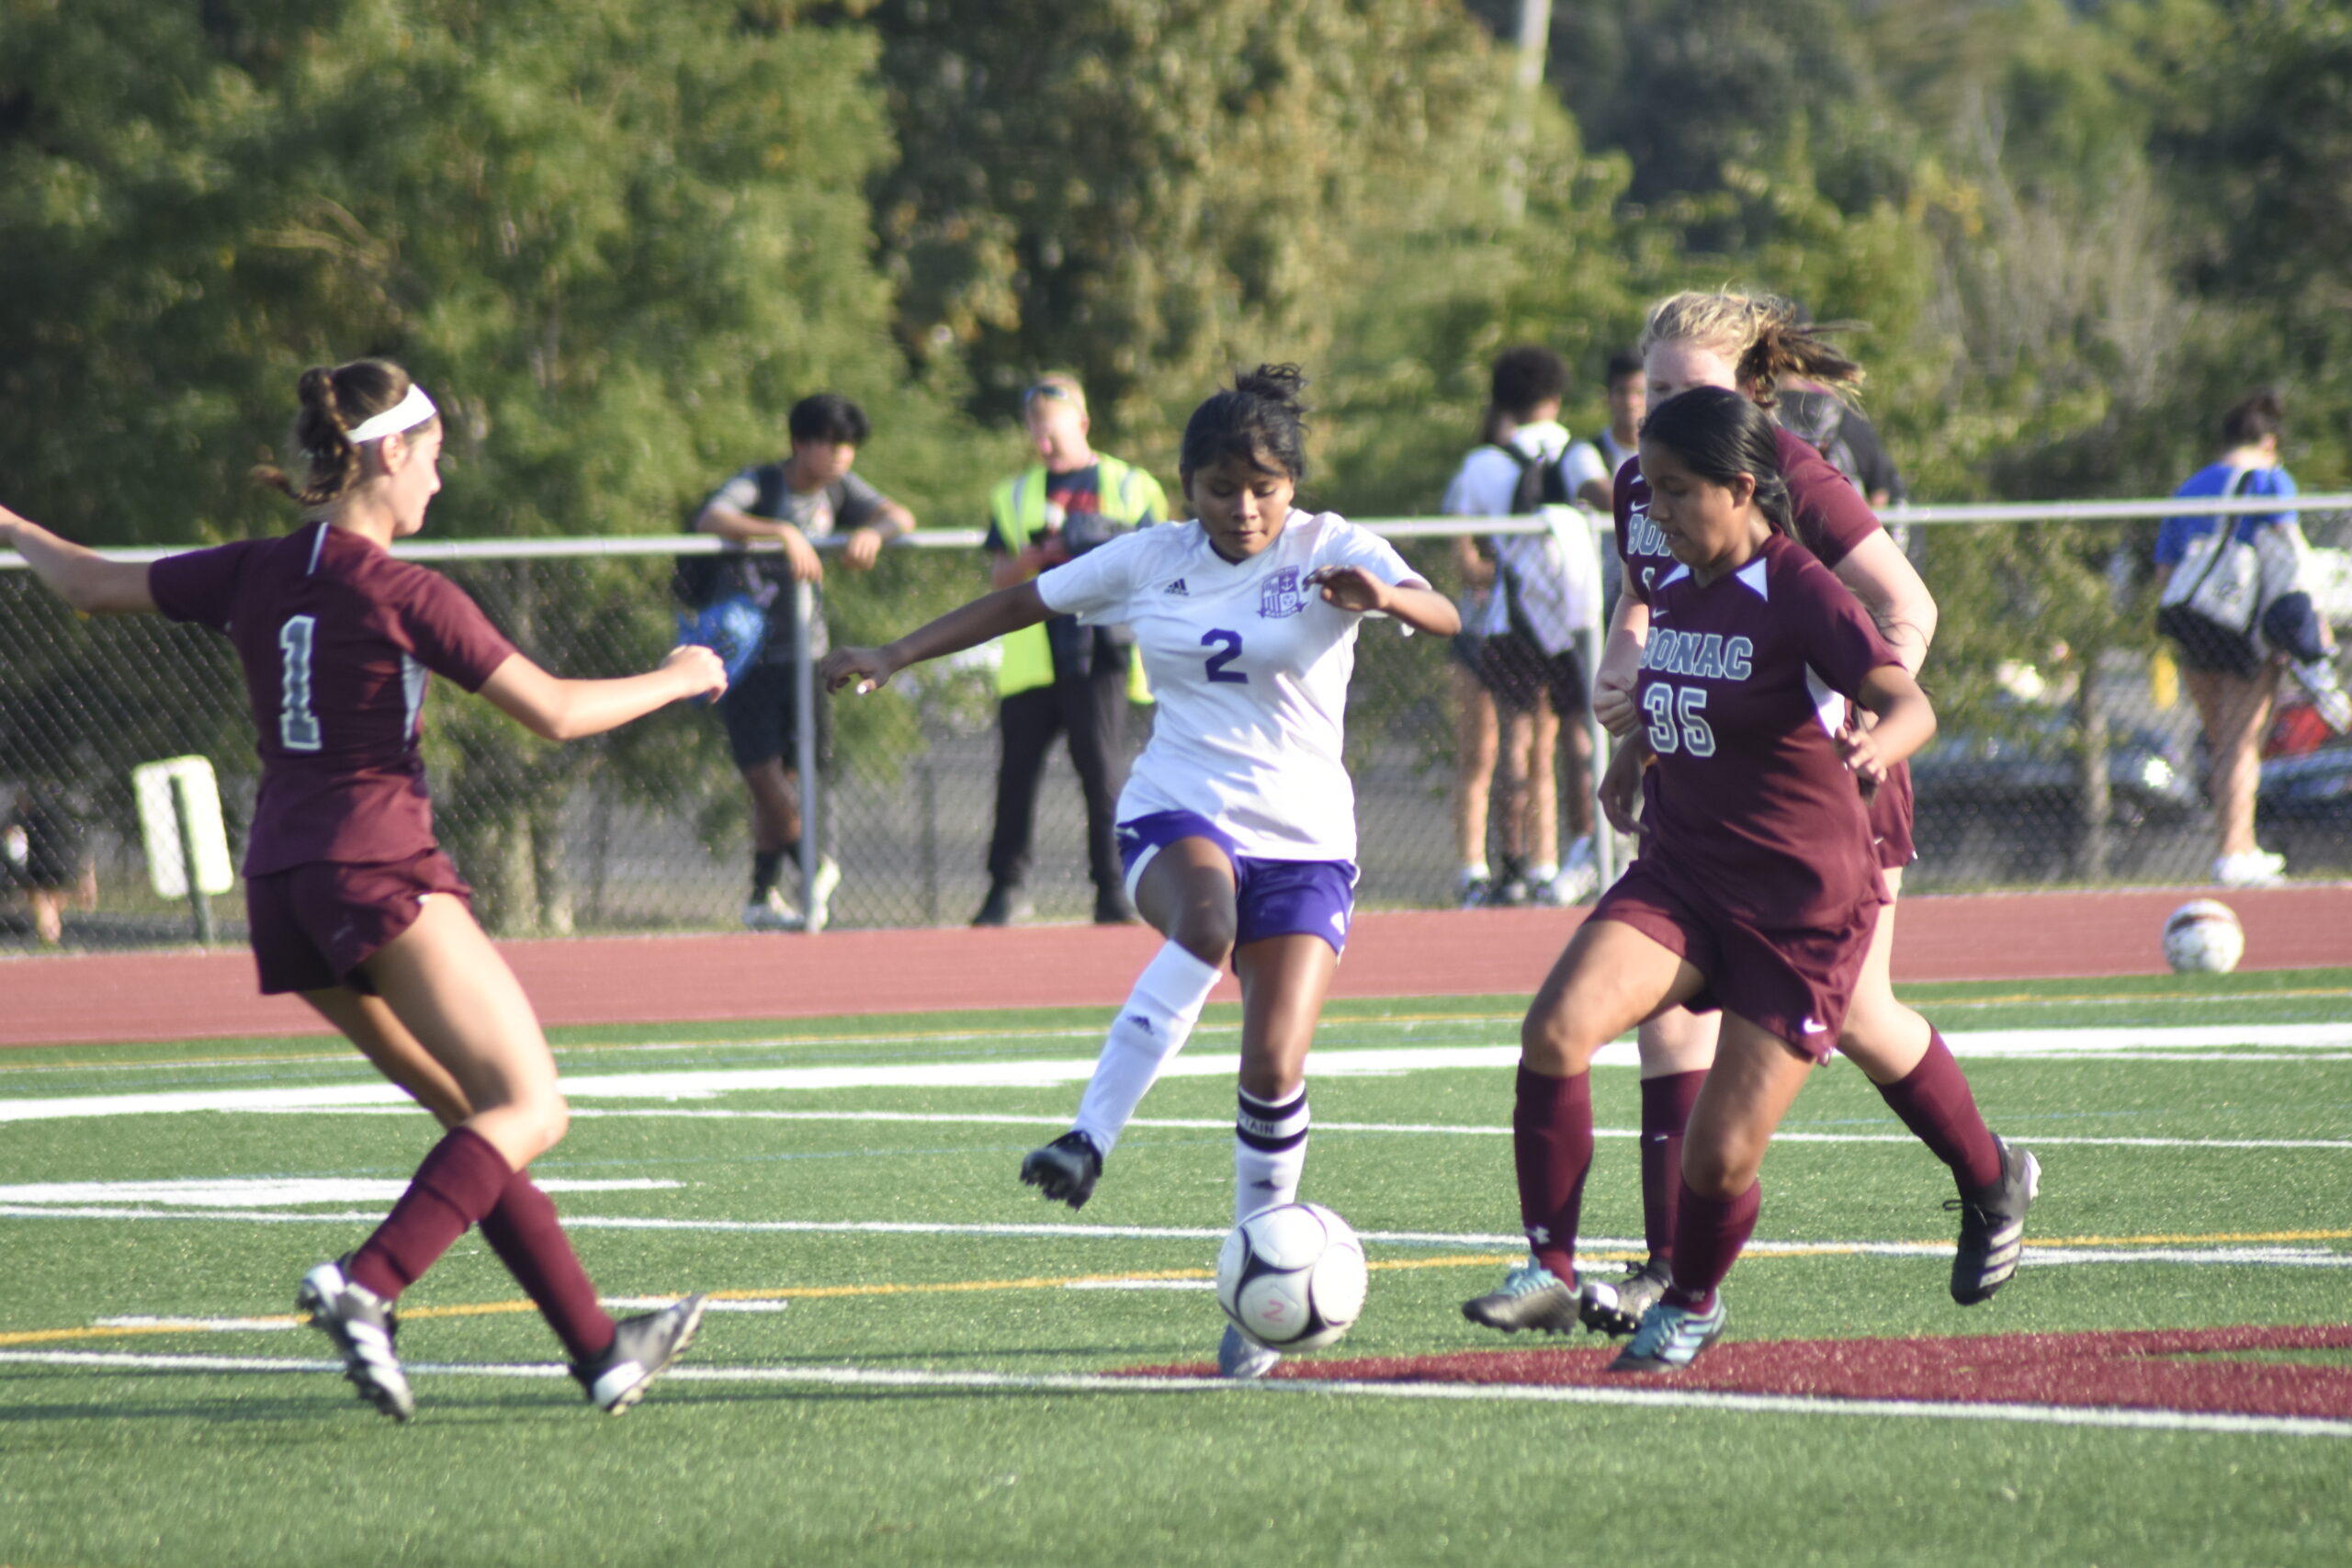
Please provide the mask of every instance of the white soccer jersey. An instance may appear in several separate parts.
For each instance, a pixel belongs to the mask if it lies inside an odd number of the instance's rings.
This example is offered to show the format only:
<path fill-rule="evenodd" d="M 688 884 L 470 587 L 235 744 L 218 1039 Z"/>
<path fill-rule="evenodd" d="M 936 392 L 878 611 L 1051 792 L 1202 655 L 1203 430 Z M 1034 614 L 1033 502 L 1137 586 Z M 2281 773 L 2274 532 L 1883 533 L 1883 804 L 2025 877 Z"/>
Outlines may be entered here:
<path fill-rule="evenodd" d="M 1342 761 L 1345 703 L 1361 616 L 1329 604 L 1306 579 L 1323 566 L 1357 566 L 1391 585 L 1427 586 L 1388 543 L 1334 514 L 1292 510 L 1281 536 L 1257 556 L 1237 565 L 1219 557 L 1196 522 L 1163 526 L 1125 535 L 1038 577 L 1037 588 L 1047 607 L 1090 624 L 1125 623 L 1132 627 L 1159 705 L 1151 740 L 1131 772 L 1117 808 L 1121 821 L 1170 809 L 1198 812 L 1229 833 L 1243 855 L 1277 860 L 1353 860 L 1357 844 L 1352 785 Z"/>

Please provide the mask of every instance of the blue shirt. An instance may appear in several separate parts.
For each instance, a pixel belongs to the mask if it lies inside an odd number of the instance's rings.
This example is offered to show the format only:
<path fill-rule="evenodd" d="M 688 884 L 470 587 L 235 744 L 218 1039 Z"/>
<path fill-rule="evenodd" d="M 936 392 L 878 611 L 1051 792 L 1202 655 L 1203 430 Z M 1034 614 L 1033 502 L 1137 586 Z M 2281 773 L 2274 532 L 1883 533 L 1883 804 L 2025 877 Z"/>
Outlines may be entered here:
<path fill-rule="evenodd" d="M 2157 566 L 2178 566 L 2191 542 L 2210 535 L 2222 519 L 2211 515 L 2185 515 L 2164 518 L 2153 555 Z M 2230 486 L 2233 468 L 2226 462 L 2216 462 L 2196 472 L 2173 492 L 2179 498 L 2221 497 Z M 2283 467 L 2247 468 L 2240 495 L 2293 497 L 2298 493 L 2296 485 Z M 2260 526 L 2296 519 L 2293 513 L 2244 513 L 2234 518 L 2240 540 L 2251 544 Z"/>

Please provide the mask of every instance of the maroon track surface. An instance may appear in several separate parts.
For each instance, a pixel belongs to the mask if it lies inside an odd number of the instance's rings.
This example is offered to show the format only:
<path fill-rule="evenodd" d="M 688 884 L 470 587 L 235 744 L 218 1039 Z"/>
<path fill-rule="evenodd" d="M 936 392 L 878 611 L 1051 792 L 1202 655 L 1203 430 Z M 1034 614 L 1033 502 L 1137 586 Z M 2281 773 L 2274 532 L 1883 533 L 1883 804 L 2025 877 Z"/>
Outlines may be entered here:
<path fill-rule="evenodd" d="M 994 1009 L 1013 1006 L 1116 1006 L 1160 939 L 1146 929 L 1051 926 L 999 931 L 960 929 L 521 941 L 501 944 L 548 1025 L 627 1024 Z M 252 961 L 243 951 L 164 952 L 0 960 L 0 1046 L 324 1032 L 321 1021 L 296 999 L 255 995 Z M 1917 897 L 1904 901 L 1894 972 L 1898 982 L 2046 978 L 2160 973 L 2161 924 L 2175 907 L 2211 889 L 2174 889 Z M 1358 920 L 1333 993 L 1343 998 L 1532 993 L 1581 915 L 1577 910 L 1365 913 Z M 2247 931 L 2246 969 L 2352 964 L 2352 884 L 2237 892 L 2226 896 Z M 1237 995 L 1229 976 L 1216 998 Z"/>
<path fill-rule="evenodd" d="M 1476 1351 L 1432 1357 L 1283 1360 L 1272 1376 L 1299 1380 L 1536 1385 L 1604 1385 L 1842 1399 L 2035 1404 L 2352 1419 L 2352 1367 L 2222 1359 L 2232 1352 L 2352 1348 L 2352 1325 L 2010 1335 L 1959 1337 L 1727 1342 L 1707 1351 L 1691 1369 L 1674 1374 L 1615 1377 L 1604 1371 L 1614 1349 Z M 1214 1375 L 1213 1366 L 1132 1369 L 1135 1374 Z"/>

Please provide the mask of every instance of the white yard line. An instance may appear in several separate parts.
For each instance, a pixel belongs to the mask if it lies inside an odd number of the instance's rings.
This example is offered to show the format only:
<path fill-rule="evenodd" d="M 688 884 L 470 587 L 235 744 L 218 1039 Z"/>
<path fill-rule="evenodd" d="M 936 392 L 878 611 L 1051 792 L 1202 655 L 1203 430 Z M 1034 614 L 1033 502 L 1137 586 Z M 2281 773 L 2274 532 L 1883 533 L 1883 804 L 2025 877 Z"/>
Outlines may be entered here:
<path fill-rule="evenodd" d="M 665 1374 L 671 1382 L 847 1388 L 1127 1395 L 1181 1393 L 1253 1397 L 1287 1396 L 1610 1405 L 1667 1410 L 1826 1417 L 1976 1421 L 2234 1436 L 2352 1438 L 2352 1420 L 2125 1408 L 1750 1394 L 1671 1388 L 1277 1380 L 1237 1383 L 1211 1378 L 1019 1373 L 808 1366 L 688 1366 Z M 339 1375 L 342 1364 L 333 1360 L 90 1351 L 0 1349 L 0 1365 L 36 1365 L 140 1373 L 174 1372 Z M 411 1377 L 466 1377 L 555 1382 L 570 1374 L 554 1364 L 409 1362 Z"/>
<path fill-rule="evenodd" d="M 821 1091 L 848 1089 L 1048 1089 L 1081 1083 L 1092 1073 L 1093 1056 L 1065 1058 L 577 1073 L 562 1078 L 571 1100 L 707 1100 L 736 1093 Z M 2352 1051 L 2352 1023 L 1961 1032 L 1946 1036 L 1957 1055 L 1981 1057 L 2039 1058 L 2091 1055 L 2130 1057 L 2153 1052 L 2237 1052 L 2241 1047 L 2296 1054 Z M 399 1090 L 380 1082 L 356 1080 L 342 1084 L 0 1099 L 0 1122 L 207 1111 L 325 1110 L 406 1103 Z M 1516 1044 L 1326 1049 L 1311 1059 L 1314 1077 L 1386 1076 L 1437 1070 L 1499 1070 L 1517 1064 Z M 1162 1075 L 1176 1077 L 1231 1077 L 1238 1058 L 1220 1052 L 1177 1058 Z M 1634 1048 L 1623 1043 L 1604 1048 L 1601 1061 L 1631 1061 Z"/>

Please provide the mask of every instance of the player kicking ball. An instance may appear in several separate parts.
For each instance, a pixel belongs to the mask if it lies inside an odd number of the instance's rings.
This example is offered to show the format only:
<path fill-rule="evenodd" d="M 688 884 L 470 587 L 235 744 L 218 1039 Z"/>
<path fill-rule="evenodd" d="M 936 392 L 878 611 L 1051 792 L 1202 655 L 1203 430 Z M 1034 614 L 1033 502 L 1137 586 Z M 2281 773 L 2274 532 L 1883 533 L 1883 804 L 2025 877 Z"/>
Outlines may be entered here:
<path fill-rule="evenodd" d="M 1086 1203 L 1122 1131 L 1163 1066 L 1186 1042 L 1228 959 L 1241 982 L 1244 1010 L 1236 1136 L 1236 1217 L 1296 1200 L 1310 1122 L 1303 1074 L 1316 1023 L 1349 930 L 1357 873 L 1354 799 L 1342 755 L 1345 701 L 1362 616 L 1375 612 L 1442 637 L 1458 630 L 1459 614 L 1381 539 L 1335 515 L 1293 509 L 1305 468 L 1300 374 L 1292 367 L 1261 367 L 1202 403 L 1188 421 L 1179 458 L 1182 491 L 1195 520 L 1122 536 L 1032 581 L 973 601 L 881 649 L 840 649 L 822 666 L 828 689 L 871 689 L 901 670 L 1061 615 L 1130 626 L 1159 706 L 1151 740 L 1131 772 L 1116 810 L 1127 890 L 1145 919 L 1169 940 L 1142 973 L 1111 1028 L 1070 1132 L 1024 1158 L 1021 1179 L 1075 1209 Z M 1227 1329 L 1217 1360 L 1226 1376 L 1260 1377 L 1280 1359 Z"/>
<path fill-rule="evenodd" d="M 678 648 L 653 671 L 617 680 L 560 680 L 522 655 L 454 582 L 388 553 L 393 540 L 418 533 L 436 491 L 443 429 L 431 399 L 395 364 L 364 360 L 303 373 L 294 439 L 310 465 L 302 483 L 271 468 L 257 474 L 303 505 L 311 519 L 290 535 L 178 554 L 147 565 L 108 561 L 0 507 L 0 545 L 13 545 L 50 587 L 84 614 L 157 613 L 209 626 L 232 639 L 248 688 L 262 769 L 244 864 L 251 937 L 264 994 L 298 993 L 448 1127 L 387 1218 L 356 1252 L 310 1270 L 297 1299 L 342 1352 L 347 1380 L 384 1415 L 406 1422 L 415 1403 L 394 1348 L 396 1298 L 474 1225 L 548 1319 L 593 1405 L 624 1413 L 695 1336 L 703 1296 L 617 1325 L 606 1313 L 527 1166 L 563 1137 L 568 1116 L 552 1056 L 526 996 L 469 912 L 470 890 L 435 842 L 418 739 L 427 671 L 478 692 L 535 733 L 554 740 L 600 734 L 677 700 L 722 692 L 725 671 L 709 649 Z"/>
<path fill-rule="evenodd" d="M 1642 853 L 1579 929 L 1539 989 L 1523 1022 L 1513 1125 L 1522 1223 L 1557 1306 L 1551 1310 L 1516 1269 L 1499 1291 L 1464 1304 L 1466 1317 L 1506 1331 L 1575 1322 L 1574 1245 L 1593 1145 L 1589 1064 L 1599 1046 L 1670 1006 L 1722 1010 L 1721 1039 L 1683 1141 L 1670 1280 L 1611 1370 L 1651 1373 L 1685 1368 L 1723 1332 L 1727 1314 L 1718 1288 L 1755 1228 L 1763 1151 L 1811 1070 L 1838 1043 L 1885 899 L 1862 792 L 1934 735 L 1930 704 L 1849 591 L 1791 536 L 1791 507 L 1770 416 L 1737 391 L 1705 386 L 1665 400 L 1641 427 L 1639 462 L 1651 489 L 1649 514 L 1676 563 L 1657 574 L 1635 699 L 1644 722 L 1612 761 L 1602 798 L 1613 822 L 1630 828 L 1635 790 L 1645 793 Z M 1990 1223 L 1963 1232 L 1954 1292 L 1965 1272 L 1980 1301 L 2014 1272 L 2039 1163 L 1991 1134 L 1955 1063 L 1937 1097 L 1905 1121 L 1957 1174 L 1985 1164 L 2001 1177 L 1980 1199 Z M 1878 1083 L 1899 1080 L 1863 1039 L 1841 1046 Z M 1867 730 L 1844 725 L 1849 703 L 1874 716 Z"/>

